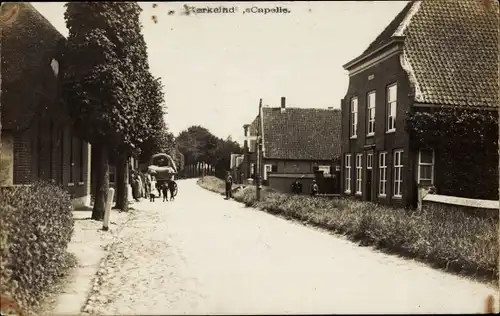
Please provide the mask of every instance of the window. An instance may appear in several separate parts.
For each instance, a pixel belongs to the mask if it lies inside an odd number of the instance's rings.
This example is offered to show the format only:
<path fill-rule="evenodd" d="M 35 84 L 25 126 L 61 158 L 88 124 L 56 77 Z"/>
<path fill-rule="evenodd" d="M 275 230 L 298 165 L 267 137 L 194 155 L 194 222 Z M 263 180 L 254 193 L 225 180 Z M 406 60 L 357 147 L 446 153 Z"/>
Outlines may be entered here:
<path fill-rule="evenodd" d="M 79 182 L 84 182 L 84 172 L 85 168 L 84 164 L 85 160 L 84 156 L 86 143 L 85 142 L 85 141 L 80 139 L 79 156 L 80 167 L 79 170 Z"/>
<path fill-rule="evenodd" d="M 388 114 L 387 121 L 387 131 L 392 132 L 390 131 L 395 131 L 396 110 L 397 108 L 397 84 L 393 84 L 387 88 L 387 116 Z"/>
<path fill-rule="evenodd" d="M 328 165 L 319 165 L 318 167 L 318 171 L 323 171 L 323 175 L 329 175 L 330 173 L 330 166 Z"/>
<path fill-rule="evenodd" d="M 69 183 L 74 183 L 74 137 L 72 133 L 70 133 L 70 142 L 69 146 L 70 152 L 70 176 Z"/>
<path fill-rule="evenodd" d="M 352 155 L 348 154 L 346 155 L 345 156 L 345 193 L 350 193 L 351 191 L 351 156 Z"/>
<path fill-rule="evenodd" d="M 367 169 L 371 170 L 373 166 L 373 155 L 372 153 L 368 153 L 367 156 L 366 165 Z"/>
<path fill-rule="evenodd" d="M 351 111 L 351 115 L 350 120 L 351 124 L 350 131 L 350 136 L 352 137 L 356 137 L 357 135 L 358 112 L 358 99 L 355 97 L 351 99 L 350 107 Z"/>
<path fill-rule="evenodd" d="M 402 150 L 398 150 L 394 152 L 394 187 L 393 185 L 394 191 L 394 197 L 401 197 L 402 195 L 402 184 L 403 180 L 402 175 L 402 171 L 403 167 L 402 158 L 403 151 Z"/>
<path fill-rule="evenodd" d="M 64 162 L 65 154 L 65 127 L 63 126 L 61 126 L 60 131 L 60 184 L 64 184 L 64 180 L 65 160 Z"/>
<path fill-rule="evenodd" d="M 418 183 L 424 185 L 432 185 L 434 176 L 434 162 L 435 160 L 434 151 L 429 149 L 419 149 L 418 168 Z"/>
<path fill-rule="evenodd" d="M 255 168 L 255 166 L 256 168 L 255 163 L 251 163 L 250 170 L 251 168 L 250 173 L 251 173 L 250 177 L 253 178 L 254 178 L 255 174 L 255 170 L 256 172 Z"/>
<path fill-rule="evenodd" d="M 361 194 L 362 192 L 362 170 L 363 172 L 362 163 L 362 154 L 357 154 L 356 157 L 356 194 Z"/>
<path fill-rule="evenodd" d="M 272 166 L 271 164 L 267 164 L 265 165 L 264 166 L 264 175 L 263 179 L 266 180 L 267 180 L 268 176 L 267 178 L 268 172 L 272 172 Z"/>
<path fill-rule="evenodd" d="M 54 140 L 55 134 L 53 121 L 51 119 L 49 122 L 49 148 L 49 177 L 50 181 L 55 180 L 53 175 L 54 167 L 53 169 L 54 149 Z"/>
<path fill-rule="evenodd" d="M 42 130 L 42 125 L 41 127 L 42 122 L 38 122 L 37 126 L 38 130 L 36 139 L 37 163 L 37 172 L 38 178 L 41 178 L 42 172 L 42 142 L 41 135 L 43 135 Z"/>
<path fill-rule="evenodd" d="M 116 179 L 116 166 L 110 165 L 109 168 L 109 183 L 115 183 Z"/>
<path fill-rule="evenodd" d="M 384 152 L 379 154 L 379 196 L 386 196 L 387 180 L 387 153 Z"/>
<path fill-rule="evenodd" d="M 371 136 L 374 135 L 375 131 L 375 105 L 376 95 L 374 91 L 368 94 L 367 101 L 367 136 Z"/>
<path fill-rule="evenodd" d="M 277 169 L 277 165 L 272 165 L 272 169 L 271 172 L 277 172 L 278 170 Z"/>

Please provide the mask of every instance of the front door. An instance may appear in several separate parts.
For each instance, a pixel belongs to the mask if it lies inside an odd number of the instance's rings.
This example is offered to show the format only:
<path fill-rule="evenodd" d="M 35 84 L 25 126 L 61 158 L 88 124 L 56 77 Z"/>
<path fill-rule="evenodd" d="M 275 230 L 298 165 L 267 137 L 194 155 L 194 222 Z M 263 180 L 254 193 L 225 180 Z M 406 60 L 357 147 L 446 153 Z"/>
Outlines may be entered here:
<path fill-rule="evenodd" d="M 373 200 L 372 199 L 372 169 L 367 169 L 366 178 L 366 199 L 369 201 Z"/>
<path fill-rule="evenodd" d="M 366 193 L 366 200 L 371 201 L 372 201 L 372 182 L 373 176 L 372 178 L 373 162 L 373 153 L 371 152 L 367 154 L 366 167 L 366 189 L 365 187 Z"/>

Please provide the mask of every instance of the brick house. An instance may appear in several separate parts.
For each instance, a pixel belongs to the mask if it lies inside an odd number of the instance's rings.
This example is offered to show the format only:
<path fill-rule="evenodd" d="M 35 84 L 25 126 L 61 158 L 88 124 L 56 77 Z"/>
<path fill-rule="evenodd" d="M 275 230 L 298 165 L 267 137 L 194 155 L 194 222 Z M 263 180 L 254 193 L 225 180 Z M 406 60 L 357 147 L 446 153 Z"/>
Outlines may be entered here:
<path fill-rule="evenodd" d="M 335 165 L 340 157 L 340 138 L 341 112 L 332 108 L 327 109 L 286 107 L 286 99 L 281 97 L 281 107 L 261 107 L 262 116 L 257 116 L 252 123 L 244 126 L 245 137 L 244 146 L 244 157 L 242 165 L 243 172 L 246 178 L 254 178 L 256 170 L 256 155 L 257 147 L 256 136 L 260 127 L 263 138 L 263 147 L 262 174 L 263 184 L 284 192 L 289 192 L 292 184 L 296 178 L 301 178 L 305 192 L 313 178 L 323 181 L 325 176 L 331 180 L 328 184 L 318 183 L 322 192 L 335 190 L 335 183 L 341 175 L 337 173 L 339 166 Z M 341 185 L 336 185 L 338 191 Z"/>
<path fill-rule="evenodd" d="M 364 200 L 402 206 L 416 205 L 418 184 L 438 186 L 440 176 L 439 165 L 444 163 L 432 148 L 416 148 L 405 129 L 405 113 L 413 111 L 431 111 L 438 108 L 475 109 L 482 111 L 498 111 L 498 2 L 492 1 L 493 10 L 486 9 L 481 1 L 411 1 L 405 7 L 360 56 L 343 66 L 349 73 L 349 88 L 342 102 L 342 190 L 345 195 L 351 195 Z"/>
<path fill-rule="evenodd" d="M 51 181 L 65 186 L 72 196 L 75 205 L 90 205 L 90 145 L 75 136 L 72 125 L 60 96 L 61 76 L 64 66 L 60 61 L 65 39 L 30 3 L 4 3 L 4 12 L 11 12 L 13 17 L 8 20 L 2 20 L 1 55 L 1 125 L 2 129 L 0 158 L 2 162 L 0 180 L 1 186 L 28 185 L 34 181 L 40 180 Z"/>

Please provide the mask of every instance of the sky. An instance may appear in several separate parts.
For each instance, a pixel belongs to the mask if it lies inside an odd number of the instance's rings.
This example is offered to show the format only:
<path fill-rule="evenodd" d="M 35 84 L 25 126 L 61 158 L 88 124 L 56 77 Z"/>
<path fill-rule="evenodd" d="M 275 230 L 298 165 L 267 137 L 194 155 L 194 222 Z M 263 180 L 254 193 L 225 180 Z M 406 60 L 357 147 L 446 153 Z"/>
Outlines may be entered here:
<path fill-rule="evenodd" d="M 143 31 L 148 48 L 149 63 L 153 75 L 162 79 L 168 113 L 165 118 L 170 130 L 175 135 L 193 125 L 202 125 L 218 137 L 225 138 L 231 135 L 232 140 L 243 141 L 243 125 L 251 122 L 257 114 L 259 99 L 263 99 L 263 105 L 280 106 L 280 97 L 286 97 L 287 106 L 306 108 L 340 108 L 340 102 L 347 90 L 349 78 L 342 66 L 362 53 L 375 38 L 403 8 L 408 1 L 374 1 L 270 2 L 141 2 Z M 64 20 L 64 2 L 34 2 L 33 5 L 65 36 L 69 35 Z M 197 13 L 185 14 L 184 4 L 198 8 L 235 7 L 235 13 Z M 242 13 L 247 9 L 276 9 L 282 12 L 288 9 L 288 13 Z"/>

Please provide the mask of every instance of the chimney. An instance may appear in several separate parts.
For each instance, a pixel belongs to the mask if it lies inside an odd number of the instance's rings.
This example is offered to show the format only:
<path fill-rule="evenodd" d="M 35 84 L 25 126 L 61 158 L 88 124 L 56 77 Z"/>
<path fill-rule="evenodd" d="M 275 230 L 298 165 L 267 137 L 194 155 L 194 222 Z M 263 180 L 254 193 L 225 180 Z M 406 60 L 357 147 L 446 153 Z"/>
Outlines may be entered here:
<path fill-rule="evenodd" d="M 285 111 L 286 105 L 286 99 L 285 97 L 281 97 L 281 112 L 283 113 Z"/>
<path fill-rule="evenodd" d="M 243 124 L 244 132 L 244 133 L 245 138 L 248 134 L 248 132 L 249 124 L 245 124 L 244 126 Z"/>

